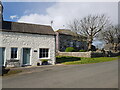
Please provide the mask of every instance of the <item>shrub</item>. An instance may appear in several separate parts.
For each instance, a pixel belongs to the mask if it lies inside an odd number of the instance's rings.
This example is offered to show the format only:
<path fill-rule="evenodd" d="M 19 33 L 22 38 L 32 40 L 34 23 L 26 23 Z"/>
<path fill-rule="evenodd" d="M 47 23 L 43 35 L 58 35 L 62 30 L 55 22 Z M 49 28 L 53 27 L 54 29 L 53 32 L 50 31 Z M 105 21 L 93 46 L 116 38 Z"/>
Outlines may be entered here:
<path fill-rule="evenodd" d="M 44 59 L 40 60 L 42 61 L 42 65 L 48 65 L 48 60 Z"/>
<path fill-rule="evenodd" d="M 47 59 L 43 59 L 40 61 L 44 62 L 48 62 L 48 60 Z"/>
<path fill-rule="evenodd" d="M 79 57 L 65 56 L 57 56 L 56 59 L 56 63 L 62 63 L 66 62 L 75 61 L 81 60 L 81 58 Z"/>
<path fill-rule="evenodd" d="M 74 52 L 76 50 L 72 47 L 67 47 L 65 51 L 66 52 Z"/>
<path fill-rule="evenodd" d="M 80 52 L 85 52 L 87 51 L 82 49 L 80 50 L 78 51 Z"/>

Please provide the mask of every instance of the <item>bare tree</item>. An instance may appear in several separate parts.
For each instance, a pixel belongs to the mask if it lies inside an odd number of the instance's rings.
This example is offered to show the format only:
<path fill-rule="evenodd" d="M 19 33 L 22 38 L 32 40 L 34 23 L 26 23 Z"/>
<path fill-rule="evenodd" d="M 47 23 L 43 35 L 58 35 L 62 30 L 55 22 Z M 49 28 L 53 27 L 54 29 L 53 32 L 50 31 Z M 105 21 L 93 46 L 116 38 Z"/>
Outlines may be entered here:
<path fill-rule="evenodd" d="M 92 48 L 93 39 L 98 35 L 100 31 L 105 30 L 107 26 L 108 27 L 110 24 L 108 16 L 107 18 L 104 14 L 102 15 L 93 15 L 95 16 L 90 15 L 86 17 L 85 17 L 82 19 L 75 19 L 71 22 L 68 24 L 69 28 L 74 31 L 75 31 L 80 34 L 86 37 L 87 37 L 88 46 L 88 50 L 91 50 Z"/>
<path fill-rule="evenodd" d="M 118 45 L 119 43 L 120 45 L 120 26 L 118 25 L 114 26 L 111 26 L 106 29 L 106 30 L 101 32 L 100 39 L 104 40 L 106 43 L 107 44 L 111 44 L 113 48 L 113 50 L 115 50 L 116 52 Z"/>

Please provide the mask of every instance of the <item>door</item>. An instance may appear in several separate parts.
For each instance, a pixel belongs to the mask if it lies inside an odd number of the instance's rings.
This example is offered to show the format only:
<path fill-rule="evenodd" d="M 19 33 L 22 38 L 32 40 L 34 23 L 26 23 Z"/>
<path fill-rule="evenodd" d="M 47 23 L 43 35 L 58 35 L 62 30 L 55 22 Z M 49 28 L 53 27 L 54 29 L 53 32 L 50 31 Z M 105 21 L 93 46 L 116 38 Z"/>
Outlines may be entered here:
<path fill-rule="evenodd" d="M 30 50 L 32 49 L 28 48 L 23 48 L 23 65 L 30 65 Z"/>
<path fill-rule="evenodd" d="M 0 48 L 0 66 L 4 65 L 2 66 L 4 66 L 5 58 L 5 48 Z"/>

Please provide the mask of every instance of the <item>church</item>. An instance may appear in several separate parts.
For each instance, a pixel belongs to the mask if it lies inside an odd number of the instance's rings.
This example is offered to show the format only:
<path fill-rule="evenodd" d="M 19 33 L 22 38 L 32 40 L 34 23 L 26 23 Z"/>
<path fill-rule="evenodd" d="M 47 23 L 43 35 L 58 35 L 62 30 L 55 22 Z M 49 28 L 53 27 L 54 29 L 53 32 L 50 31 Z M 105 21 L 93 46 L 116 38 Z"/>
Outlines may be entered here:
<path fill-rule="evenodd" d="M 1 65 L 13 66 L 32 66 L 41 65 L 42 61 L 45 60 L 50 64 L 54 65 L 56 61 L 55 58 L 55 33 L 52 28 L 51 26 L 41 25 L 36 24 L 22 23 L 17 22 L 5 21 L 3 19 L 3 7 L 1 1 L 0 4 L 0 59 Z"/>

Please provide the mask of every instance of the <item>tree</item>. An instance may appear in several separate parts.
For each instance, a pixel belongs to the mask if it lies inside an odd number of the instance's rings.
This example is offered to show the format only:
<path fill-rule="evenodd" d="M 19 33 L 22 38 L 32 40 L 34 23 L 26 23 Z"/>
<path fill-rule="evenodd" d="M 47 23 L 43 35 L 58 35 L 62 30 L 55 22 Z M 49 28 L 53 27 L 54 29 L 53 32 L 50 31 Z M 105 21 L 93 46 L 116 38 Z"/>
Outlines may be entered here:
<path fill-rule="evenodd" d="M 98 35 L 100 31 L 105 30 L 110 24 L 109 18 L 107 17 L 103 14 L 104 15 L 93 15 L 95 16 L 90 15 L 86 17 L 85 17 L 82 19 L 75 19 L 71 22 L 68 24 L 68 26 L 71 30 L 75 31 L 80 34 L 86 37 L 87 37 L 88 46 L 88 50 L 91 50 L 92 48 L 93 39 Z"/>
<path fill-rule="evenodd" d="M 101 32 L 101 34 L 99 38 L 105 41 L 107 45 L 108 44 L 111 44 L 113 48 L 113 50 L 115 50 L 116 51 L 118 46 L 120 43 L 120 26 L 118 25 L 114 26 L 109 26 L 106 30 Z"/>

